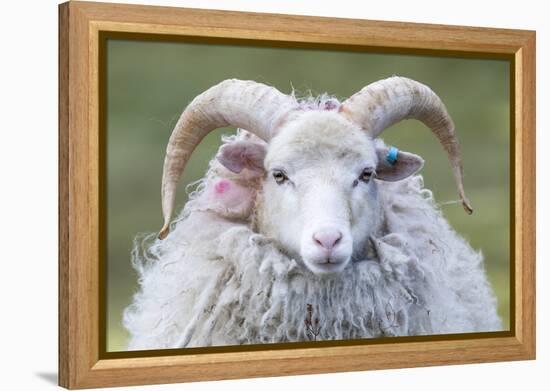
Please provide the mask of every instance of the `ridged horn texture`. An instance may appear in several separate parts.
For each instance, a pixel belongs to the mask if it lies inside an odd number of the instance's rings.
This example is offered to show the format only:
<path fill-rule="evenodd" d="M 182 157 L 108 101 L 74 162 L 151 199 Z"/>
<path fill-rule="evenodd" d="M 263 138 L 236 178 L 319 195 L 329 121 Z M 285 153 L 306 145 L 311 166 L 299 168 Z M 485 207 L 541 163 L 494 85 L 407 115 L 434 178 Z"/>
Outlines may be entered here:
<path fill-rule="evenodd" d="M 450 160 L 454 177 L 463 206 L 467 213 L 471 214 L 473 210 L 464 192 L 463 181 L 463 173 L 459 141 L 455 133 L 454 124 L 442 101 L 428 86 L 404 77 L 391 77 L 368 85 L 345 101 L 340 108 L 341 114 L 360 126 L 375 138 L 381 134 L 385 129 L 396 123 L 406 119 L 415 119 L 420 121 L 430 128 L 444 148 Z"/>
<path fill-rule="evenodd" d="M 171 135 L 167 147 L 163 171 L 161 196 L 164 224 L 159 234 L 160 239 L 165 238 L 169 232 L 169 227 L 174 205 L 177 186 L 181 175 L 193 151 L 203 138 L 211 131 L 221 127 L 232 126 L 246 129 L 266 141 L 272 138 L 288 113 L 299 106 L 294 97 L 284 94 L 272 87 L 252 81 L 245 81 L 232 79 L 224 81 L 212 87 L 198 96 L 189 104 L 180 117 Z"/>

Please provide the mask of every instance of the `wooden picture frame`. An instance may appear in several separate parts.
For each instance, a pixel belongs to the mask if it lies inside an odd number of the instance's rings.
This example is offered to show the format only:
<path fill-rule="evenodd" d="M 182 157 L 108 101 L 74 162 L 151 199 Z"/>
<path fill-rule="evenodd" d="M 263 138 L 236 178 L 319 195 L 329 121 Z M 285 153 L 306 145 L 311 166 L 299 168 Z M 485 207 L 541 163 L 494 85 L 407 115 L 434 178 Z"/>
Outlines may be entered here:
<path fill-rule="evenodd" d="M 532 359 L 535 354 L 535 32 L 529 31 L 297 16 L 81 2 L 71 2 L 59 5 L 59 336 L 59 384 L 69 389 L 301 374 Z M 509 60 L 511 65 L 511 160 L 513 168 L 511 218 L 513 222 L 511 276 L 511 331 L 481 334 L 469 336 L 400 337 L 391 342 L 375 340 L 360 344 L 349 343 L 286 347 L 239 350 L 205 350 L 192 354 L 158 351 L 147 356 L 107 354 L 101 345 L 105 317 L 101 305 L 105 294 L 101 287 L 103 245 L 100 235 L 102 224 L 101 203 L 103 138 L 100 131 L 103 115 L 100 96 L 102 77 L 100 70 L 101 48 L 107 33 L 152 35 L 169 40 L 184 36 L 206 39 L 251 40 L 259 44 L 269 42 L 289 47 L 304 45 L 319 47 L 335 47 L 382 52 L 476 58 L 495 58 Z"/>

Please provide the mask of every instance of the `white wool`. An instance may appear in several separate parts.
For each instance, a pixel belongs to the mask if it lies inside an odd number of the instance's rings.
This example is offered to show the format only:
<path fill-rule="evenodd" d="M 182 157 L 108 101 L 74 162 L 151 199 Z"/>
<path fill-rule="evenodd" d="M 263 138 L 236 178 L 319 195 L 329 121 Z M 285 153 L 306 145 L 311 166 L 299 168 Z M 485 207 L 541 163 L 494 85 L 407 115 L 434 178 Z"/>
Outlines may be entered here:
<path fill-rule="evenodd" d="M 378 182 L 384 219 L 383 232 L 372 239 L 369 251 L 360 259 L 354 259 L 341 274 L 322 277 L 315 275 L 297 261 L 285 256 L 269 238 L 252 231 L 250 209 L 229 210 L 204 208 L 204 197 L 210 185 L 221 177 L 258 189 L 258 178 L 230 173 L 213 159 L 208 172 L 175 223 L 169 236 L 161 242 L 152 235 L 136 239 L 133 252 L 133 264 L 139 275 L 140 287 L 124 314 L 124 324 L 131 336 L 128 348 L 132 350 L 323 340 L 333 340 L 395 336 L 476 332 L 501 330 L 501 323 L 496 312 L 495 299 L 486 277 L 481 254 L 475 252 L 449 225 L 433 201 L 431 192 L 423 188 L 422 178 L 418 175 L 396 183 Z M 242 132 L 237 136 L 224 140 L 228 142 L 249 135 Z"/>

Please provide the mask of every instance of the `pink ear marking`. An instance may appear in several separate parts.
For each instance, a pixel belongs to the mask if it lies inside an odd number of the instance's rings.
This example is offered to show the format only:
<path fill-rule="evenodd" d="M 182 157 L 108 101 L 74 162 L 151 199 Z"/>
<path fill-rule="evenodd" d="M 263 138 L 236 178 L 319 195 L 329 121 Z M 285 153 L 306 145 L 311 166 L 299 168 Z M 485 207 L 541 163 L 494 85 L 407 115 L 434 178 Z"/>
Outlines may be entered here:
<path fill-rule="evenodd" d="M 229 181 L 228 180 L 224 180 L 222 179 L 215 184 L 214 189 L 217 194 L 222 194 L 227 191 L 230 187 L 231 185 Z"/>

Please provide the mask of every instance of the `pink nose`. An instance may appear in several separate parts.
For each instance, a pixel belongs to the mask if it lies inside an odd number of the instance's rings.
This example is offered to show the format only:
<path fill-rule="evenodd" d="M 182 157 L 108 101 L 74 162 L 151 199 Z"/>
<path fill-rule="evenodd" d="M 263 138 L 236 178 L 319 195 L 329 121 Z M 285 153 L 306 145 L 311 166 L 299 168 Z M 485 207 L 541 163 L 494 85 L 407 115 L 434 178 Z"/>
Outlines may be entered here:
<path fill-rule="evenodd" d="M 342 237 L 342 233 L 340 231 L 332 229 L 324 229 L 320 230 L 313 234 L 313 239 L 316 244 L 322 247 L 327 250 L 332 250 L 340 241 Z"/>

